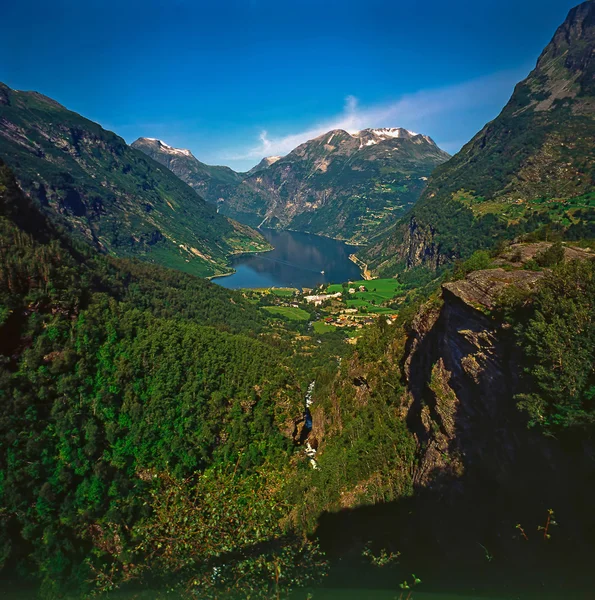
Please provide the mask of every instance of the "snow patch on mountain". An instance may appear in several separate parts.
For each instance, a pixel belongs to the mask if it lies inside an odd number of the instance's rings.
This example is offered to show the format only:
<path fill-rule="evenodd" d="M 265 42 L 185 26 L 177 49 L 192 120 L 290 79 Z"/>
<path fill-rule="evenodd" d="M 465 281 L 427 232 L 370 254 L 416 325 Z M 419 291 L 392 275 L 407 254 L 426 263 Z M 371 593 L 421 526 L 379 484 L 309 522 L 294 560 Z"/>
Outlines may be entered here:
<path fill-rule="evenodd" d="M 143 138 L 148 141 L 155 142 L 163 149 L 170 154 L 181 155 L 189 157 L 193 156 L 189 150 L 185 149 L 181 149 L 175 148 L 169 145 L 161 140 L 154 138 Z"/>

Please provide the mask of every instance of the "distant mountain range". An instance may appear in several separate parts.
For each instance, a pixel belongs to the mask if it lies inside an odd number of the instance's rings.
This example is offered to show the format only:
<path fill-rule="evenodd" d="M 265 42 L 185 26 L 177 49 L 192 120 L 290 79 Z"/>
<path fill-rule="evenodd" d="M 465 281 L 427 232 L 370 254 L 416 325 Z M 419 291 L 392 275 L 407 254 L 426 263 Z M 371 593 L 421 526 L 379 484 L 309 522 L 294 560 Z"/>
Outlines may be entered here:
<path fill-rule="evenodd" d="M 429 137 L 400 128 L 366 129 L 356 132 L 332 130 L 295 148 L 289 155 L 267 157 L 245 174 L 226 167 L 205 165 L 188 150 L 175 148 L 157 139 L 139 138 L 130 147 L 119 137 L 39 93 L 15 91 L 0 83 L 0 155 L 16 175 L 22 188 L 68 228 L 102 250 L 125 256 L 134 256 L 201 275 L 219 274 L 229 269 L 229 256 L 239 251 L 268 249 L 266 241 L 250 227 L 262 226 L 313 233 L 367 245 L 358 255 L 374 274 L 389 275 L 420 266 L 434 269 L 505 239 L 536 231 L 553 231 L 573 239 L 595 235 L 595 89 L 593 59 L 595 51 L 595 3 L 591 0 L 574 8 L 541 55 L 535 69 L 516 88 L 504 110 L 452 158 Z"/>
<path fill-rule="evenodd" d="M 333 130 L 303 144 L 284 157 L 267 157 L 246 174 L 237 174 L 224 167 L 210 167 L 197 160 L 189 151 L 172 148 L 161 141 L 141 138 L 132 144 L 170 169 L 209 200 L 218 204 L 219 211 L 249 225 L 289 229 L 325 235 L 360 243 L 389 226 L 415 203 L 425 186 L 426 180 L 435 167 L 450 158 L 429 137 L 398 128 L 386 129 L 367 129 L 351 134 L 342 130 Z"/>
<path fill-rule="evenodd" d="M 434 269 L 456 258 L 469 256 L 474 250 L 492 246 L 498 241 L 543 228 L 563 233 L 570 239 L 595 236 L 595 2 L 589 0 L 573 9 L 542 53 L 535 68 L 526 79 L 517 85 L 510 100 L 498 117 L 488 124 L 454 157 L 434 172 L 423 195 L 410 214 L 400 220 L 387 235 L 379 236 L 360 256 L 377 274 L 392 275 L 404 269 L 422 266 Z"/>
<path fill-rule="evenodd" d="M 121 256 L 136 257 L 200 275 L 212 275 L 229 271 L 229 256 L 237 251 L 269 248 L 267 242 L 256 232 L 217 213 L 216 209 L 170 171 L 137 150 L 127 145 L 123 139 L 64 107 L 53 100 L 38 93 L 16 91 L 0 83 L 0 156 L 14 172 L 23 190 L 40 203 L 53 218 L 98 248 Z"/>

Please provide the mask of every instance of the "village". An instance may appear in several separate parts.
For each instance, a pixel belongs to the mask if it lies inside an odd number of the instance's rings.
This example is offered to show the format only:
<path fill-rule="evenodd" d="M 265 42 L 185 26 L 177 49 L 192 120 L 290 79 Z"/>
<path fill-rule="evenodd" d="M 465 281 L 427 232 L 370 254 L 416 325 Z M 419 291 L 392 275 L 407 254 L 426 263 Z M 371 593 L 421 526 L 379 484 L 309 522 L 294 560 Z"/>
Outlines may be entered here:
<path fill-rule="evenodd" d="M 268 288 L 243 290 L 244 295 L 252 301 L 259 304 L 270 313 L 284 319 L 307 323 L 308 330 L 318 334 L 323 334 L 338 331 L 344 332 L 347 342 L 356 343 L 364 328 L 373 324 L 382 316 L 390 326 L 398 319 L 397 305 L 399 296 L 403 296 L 403 288 L 398 279 L 385 279 L 351 281 L 340 284 L 328 284 L 313 288 Z"/>

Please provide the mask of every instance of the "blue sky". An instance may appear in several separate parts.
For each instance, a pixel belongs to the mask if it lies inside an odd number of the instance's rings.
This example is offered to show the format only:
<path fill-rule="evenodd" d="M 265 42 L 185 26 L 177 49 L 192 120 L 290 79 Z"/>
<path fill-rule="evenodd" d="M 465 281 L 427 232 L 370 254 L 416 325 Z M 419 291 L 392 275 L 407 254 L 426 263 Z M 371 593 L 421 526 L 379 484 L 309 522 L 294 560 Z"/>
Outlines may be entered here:
<path fill-rule="evenodd" d="M 138 136 L 157 137 L 174 146 L 188 148 L 202 161 L 212 164 L 227 164 L 238 170 L 248 169 L 265 155 L 283 154 L 300 143 L 331 128 L 359 129 L 366 127 L 400 126 L 430 135 L 447 151 L 456 152 L 484 123 L 496 116 L 510 95 L 515 83 L 529 73 L 542 49 L 577 0 L 427 0 L 420 2 L 397 0 L 204 1 L 178 0 L 101 0 L 22 0 L 3 7 L 0 27 L 0 80 L 17 89 L 38 90 L 133 142 Z"/>

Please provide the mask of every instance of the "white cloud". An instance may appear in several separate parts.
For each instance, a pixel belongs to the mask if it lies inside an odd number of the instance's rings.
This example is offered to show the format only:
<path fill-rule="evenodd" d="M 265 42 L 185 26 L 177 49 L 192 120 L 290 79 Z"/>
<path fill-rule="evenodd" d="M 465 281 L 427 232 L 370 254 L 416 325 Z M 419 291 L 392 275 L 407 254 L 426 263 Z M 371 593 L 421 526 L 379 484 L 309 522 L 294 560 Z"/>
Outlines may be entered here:
<path fill-rule="evenodd" d="M 513 90 L 514 84 L 526 74 L 526 68 L 494 74 L 451 86 L 424 90 L 415 93 L 404 95 L 391 102 L 376 105 L 362 106 L 354 96 L 347 96 L 342 112 L 333 118 L 317 123 L 302 131 L 283 135 L 271 135 L 264 129 L 260 134 L 258 143 L 242 152 L 230 153 L 221 158 L 237 161 L 258 160 L 269 155 L 284 155 L 303 143 L 333 129 L 342 129 L 352 133 L 364 128 L 403 127 L 436 137 L 456 135 L 456 131 L 448 130 L 441 121 L 450 120 L 454 123 L 464 112 L 494 106 L 503 106 Z M 457 150 L 454 143 L 445 141 L 443 145 L 450 151 Z"/>

